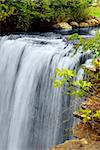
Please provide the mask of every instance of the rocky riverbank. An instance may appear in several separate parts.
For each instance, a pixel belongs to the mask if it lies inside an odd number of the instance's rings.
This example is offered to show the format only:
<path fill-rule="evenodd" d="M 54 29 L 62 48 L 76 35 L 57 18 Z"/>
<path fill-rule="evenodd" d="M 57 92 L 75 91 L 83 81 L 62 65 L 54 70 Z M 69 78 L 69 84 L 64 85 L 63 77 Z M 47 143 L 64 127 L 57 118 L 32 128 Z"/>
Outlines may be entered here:
<path fill-rule="evenodd" d="M 84 28 L 89 27 L 93 27 L 100 26 L 100 18 L 92 17 L 92 18 L 87 20 L 84 22 L 78 22 L 80 23 L 73 21 L 71 21 L 67 23 L 68 22 L 61 22 L 54 25 L 52 26 L 56 29 L 71 29 L 78 28 L 82 28 L 86 27 Z"/>
<path fill-rule="evenodd" d="M 100 18 L 92 17 L 93 18 L 86 20 L 88 21 L 83 22 L 79 22 L 79 23 L 74 21 L 64 22 L 60 22 L 58 23 L 53 25 L 47 22 L 43 22 L 43 23 L 36 22 L 33 24 L 32 25 L 29 29 L 28 32 L 41 31 L 45 32 L 49 31 L 58 30 L 70 30 L 78 28 L 83 28 L 96 27 L 100 26 Z M 5 23 L 3 22 L 0 23 L 0 30 L 1 28 L 0 32 L 1 34 L 8 33 L 20 32 L 24 31 L 20 29 L 16 29 L 16 27 L 13 23 L 8 21 L 8 22 Z"/>

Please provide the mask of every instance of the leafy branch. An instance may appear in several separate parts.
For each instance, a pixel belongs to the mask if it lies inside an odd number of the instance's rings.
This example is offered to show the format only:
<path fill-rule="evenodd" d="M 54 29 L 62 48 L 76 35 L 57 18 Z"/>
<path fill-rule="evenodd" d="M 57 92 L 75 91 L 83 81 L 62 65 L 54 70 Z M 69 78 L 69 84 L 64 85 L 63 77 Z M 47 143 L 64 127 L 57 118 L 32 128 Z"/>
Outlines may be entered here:
<path fill-rule="evenodd" d="M 82 52 L 84 52 L 88 50 L 92 51 L 91 52 L 94 56 L 96 58 L 100 57 L 100 32 L 97 32 L 96 35 L 90 38 L 87 38 L 87 39 L 81 36 L 76 33 L 72 35 L 70 35 L 67 39 L 68 42 L 73 41 L 74 45 L 74 53 L 76 53 L 81 46 L 82 48 L 81 47 Z"/>
<path fill-rule="evenodd" d="M 57 68 L 55 74 L 56 77 L 60 77 L 59 81 L 57 78 L 54 82 L 54 84 L 53 82 L 55 88 L 59 88 L 60 86 L 67 87 L 68 87 L 66 93 L 68 94 L 72 94 L 74 96 L 83 97 L 86 93 L 86 92 L 88 93 L 91 86 L 92 86 L 91 82 L 89 82 L 81 80 L 76 81 L 73 79 L 77 76 L 76 75 L 75 71 L 69 70 L 64 68 L 63 67 L 61 71 L 59 68 Z"/>

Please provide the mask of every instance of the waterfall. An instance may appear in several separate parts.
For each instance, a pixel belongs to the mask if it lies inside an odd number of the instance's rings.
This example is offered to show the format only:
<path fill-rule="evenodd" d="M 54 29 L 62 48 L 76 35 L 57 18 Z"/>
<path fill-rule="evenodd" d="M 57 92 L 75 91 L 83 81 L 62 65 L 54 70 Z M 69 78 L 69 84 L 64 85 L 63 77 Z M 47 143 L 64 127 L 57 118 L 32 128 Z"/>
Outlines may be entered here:
<path fill-rule="evenodd" d="M 73 45 L 66 46 L 66 44 L 59 35 L 50 34 L 49 36 L 43 35 L 24 36 L 20 35 L 19 36 L 15 35 L 8 36 L 4 36 L 0 38 L 0 150 L 47 150 L 54 145 L 63 142 L 65 138 L 64 134 L 66 128 L 71 129 L 73 122 L 73 118 L 72 113 L 75 107 L 69 108 L 72 104 L 74 105 L 75 101 L 72 97 L 63 95 L 62 93 L 63 89 L 62 88 L 56 89 L 52 86 L 52 82 L 51 78 L 53 78 L 56 67 L 62 68 L 63 67 L 70 69 L 76 69 L 77 73 L 77 79 L 83 78 L 84 72 L 80 69 L 80 65 L 85 63 L 87 59 L 91 57 L 89 53 L 81 54 L 83 53 L 78 53 L 73 57 L 70 55 L 73 49 Z M 71 138 L 71 134 L 70 130 L 69 130 L 67 139 Z M 67 118 L 67 122 L 63 123 Z M 68 110 L 64 112 L 65 108 Z"/>

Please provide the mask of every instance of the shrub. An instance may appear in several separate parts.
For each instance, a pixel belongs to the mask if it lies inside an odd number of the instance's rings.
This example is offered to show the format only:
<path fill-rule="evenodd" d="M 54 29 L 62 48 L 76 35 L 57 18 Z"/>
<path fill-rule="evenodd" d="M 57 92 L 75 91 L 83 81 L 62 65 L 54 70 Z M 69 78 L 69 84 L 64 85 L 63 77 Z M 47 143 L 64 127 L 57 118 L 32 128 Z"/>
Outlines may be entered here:
<path fill-rule="evenodd" d="M 0 5 L 1 14 L 0 15 L 0 21 L 5 21 L 6 19 L 7 18 L 11 16 L 13 14 L 14 14 L 15 7 L 3 4 L 2 2 Z"/>
<path fill-rule="evenodd" d="M 67 0 L 68 10 L 69 13 L 68 14 L 70 19 L 78 22 L 83 21 L 85 21 L 87 17 L 89 12 L 88 12 L 86 8 L 88 7 L 91 1 L 92 0 L 88 1 L 90 0 Z"/>
<path fill-rule="evenodd" d="M 27 30 L 31 27 L 32 23 L 37 22 L 43 22 L 43 23 L 47 22 L 53 24 L 62 21 L 66 21 L 70 20 L 81 21 L 85 19 L 87 15 L 86 10 L 91 0 L 35 0 L 37 1 L 33 0 L 2 0 L 0 6 L 1 13 L 0 20 L 0 21 L 8 23 L 6 21 L 14 23 L 17 29 Z"/>

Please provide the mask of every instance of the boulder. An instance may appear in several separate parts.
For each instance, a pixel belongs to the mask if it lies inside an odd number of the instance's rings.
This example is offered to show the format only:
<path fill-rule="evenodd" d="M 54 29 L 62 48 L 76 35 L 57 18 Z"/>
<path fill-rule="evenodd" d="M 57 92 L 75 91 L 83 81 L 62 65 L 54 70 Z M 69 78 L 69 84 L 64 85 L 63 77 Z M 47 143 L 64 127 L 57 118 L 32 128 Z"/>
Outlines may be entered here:
<path fill-rule="evenodd" d="M 79 26 L 79 24 L 77 22 L 73 21 L 69 23 L 71 24 L 70 25 L 74 28 L 78 28 Z"/>
<path fill-rule="evenodd" d="M 93 24 L 91 20 L 87 20 L 86 22 L 88 23 L 90 27 L 94 25 Z"/>
<path fill-rule="evenodd" d="M 81 27 L 89 27 L 89 24 L 86 22 L 80 22 L 79 25 Z"/>
<path fill-rule="evenodd" d="M 68 23 L 64 22 L 59 22 L 61 23 L 58 23 L 52 26 L 56 29 L 72 29 L 72 25 L 71 27 Z"/>
<path fill-rule="evenodd" d="M 94 25 L 98 25 L 100 23 L 95 19 L 91 19 L 91 20 Z"/>
<path fill-rule="evenodd" d="M 100 25 L 100 20 L 95 18 L 96 19 L 90 19 L 86 21 L 89 25 L 90 26 L 96 26 Z"/>
<path fill-rule="evenodd" d="M 94 19 L 98 21 L 98 25 L 100 25 L 100 18 L 98 18 Z"/>

